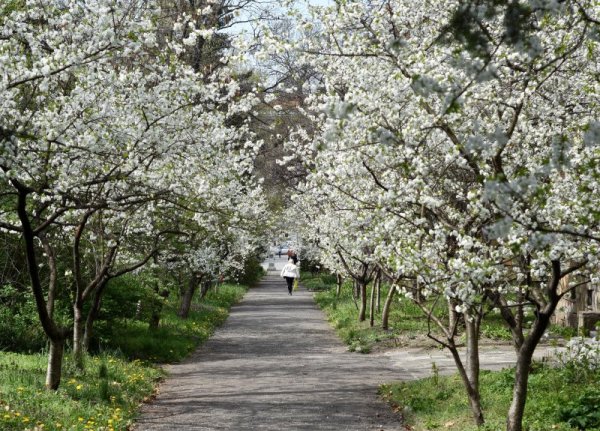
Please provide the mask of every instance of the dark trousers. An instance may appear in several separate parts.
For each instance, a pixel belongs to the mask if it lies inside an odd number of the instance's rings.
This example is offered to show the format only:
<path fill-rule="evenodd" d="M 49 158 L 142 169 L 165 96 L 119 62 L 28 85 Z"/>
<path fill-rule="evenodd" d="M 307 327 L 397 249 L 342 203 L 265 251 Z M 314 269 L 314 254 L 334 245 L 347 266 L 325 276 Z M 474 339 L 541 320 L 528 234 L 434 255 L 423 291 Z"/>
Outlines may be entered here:
<path fill-rule="evenodd" d="M 284 277 L 286 281 L 287 285 L 287 286 L 289 293 L 291 293 L 293 289 L 293 285 L 294 279 L 293 277 Z"/>

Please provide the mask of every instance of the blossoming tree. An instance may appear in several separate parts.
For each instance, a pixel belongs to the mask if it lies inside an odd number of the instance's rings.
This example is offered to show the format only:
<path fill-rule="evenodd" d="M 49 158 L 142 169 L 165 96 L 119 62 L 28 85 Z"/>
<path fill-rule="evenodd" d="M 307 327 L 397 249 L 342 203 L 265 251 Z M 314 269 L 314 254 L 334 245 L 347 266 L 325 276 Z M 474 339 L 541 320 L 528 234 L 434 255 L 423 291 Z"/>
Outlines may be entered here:
<path fill-rule="evenodd" d="M 229 127 L 229 117 L 245 112 L 253 105 L 252 97 L 241 97 L 231 69 L 223 67 L 208 75 L 179 60 L 180 54 L 199 37 L 210 37 L 208 29 L 199 28 L 187 33 L 183 39 L 172 38 L 158 51 L 157 38 L 161 12 L 150 2 L 100 0 L 91 2 L 8 3 L 1 11 L 3 26 L 0 36 L 1 164 L 5 207 L 14 208 L 2 214 L 1 227 L 22 234 L 27 256 L 31 282 L 40 320 L 51 344 L 46 385 L 53 390 L 59 386 L 64 341 L 70 332 L 53 320 L 53 302 L 58 278 L 54 244 L 69 241 L 72 249 L 71 280 L 66 279 L 73 292 L 75 359 L 81 358 L 83 338 L 83 306 L 110 278 L 140 267 L 156 253 L 164 236 L 180 234 L 175 227 L 166 227 L 169 216 L 187 206 L 190 217 L 199 218 L 212 207 L 206 203 L 219 199 L 221 208 L 230 211 L 230 220 L 235 224 L 237 203 L 227 192 L 241 189 L 227 186 L 244 171 L 249 174 L 256 146 L 244 126 Z M 141 234 L 152 239 L 147 250 L 118 255 L 125 242 L 133 243 Z M 46 258 L 51 268 L 47 286 L 41 276 L 40 259 Z M 100 245 L 86 267 L 84 243 Z M 244 195 L 256 197 L 253 182 L 244 182 Z M 260 199 L 243 199 L 244 205 L 261 205 Z M 39 240 L 46 253 L 42 257 Z"/>
<path fill-rule="evenodd" d="M 446 298 L 452 310 L 441 342 L 453 351 L 457 312 L 464 315 L 468 341 L 467 365 L 462 374 L 476 422 L 483 423 L 478 387 L 478 325 L 485 306 L 497 306 L 511 329 L 517 356 L 513 401 L 507 416 L 507 430 L 521 430 L 530 362 L 558 301 L 570 288 L 563 288 L 567 278 L 586 281 L 597 268 L 597 221 L 589 191 L 597 187 L 597 64 L 598 6 L 593 2 L 546 2 L 528 1 L 500 3 L 448 1 L 420 5 L 398 0 L 374 2 L 338 2 L 335 7 L 318 10 L 318 24 L 323 34 L 303 50 L 305 61 L 323 75 L 323 91 L 314 95 L 312 112 L 322 132 L 313 138 L 299 131 L 291 146 L 311 171 L 304 189 L 318 200 L 333 200 L 323 217 L 337 225 L 337 236 L 351 240 L 354 253 L 369 245 L 379 256 L 379 263 L 390 273 L 414 280 L 413 287 L 404 291 L 414 297 L 440 295 Z M 338 202 L 352 202 L 356 221 L 366 220 L 364 233 L 336 211 Z M 523 327 L 523 310 L 532 309 L 535 317 L 530 329 Z M 299 16 L 300 26 L 313 28 L 316 15 L 310 21 Z M 270 44 L 274 50 L 291 46 L 286 42 Z M 506 19 L 517 19 L 516 25 L 505 25 Z"/>

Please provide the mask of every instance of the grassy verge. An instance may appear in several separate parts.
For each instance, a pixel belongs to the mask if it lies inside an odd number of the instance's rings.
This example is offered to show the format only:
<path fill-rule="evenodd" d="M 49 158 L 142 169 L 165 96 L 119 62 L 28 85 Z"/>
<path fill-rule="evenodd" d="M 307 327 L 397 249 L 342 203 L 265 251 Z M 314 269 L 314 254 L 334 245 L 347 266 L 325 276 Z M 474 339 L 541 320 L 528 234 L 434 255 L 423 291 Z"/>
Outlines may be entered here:
<path fill-rule="evenodd" d="M 379 310 L 375 309 L 374 326 L 370 327 L 368 312 L 366 321 L 358 322 L 358 302 L 353 299 L 351 286 L 348 281 L 343 286 L 340 296 L 336 296 L 335 284 L 330 276 L 305 276 L 301 282 L 310 290 L 313 286 L 317 286 L 315 297 L 316 302 L 325 312 L 330 322 L 342 340 L 349 346 L 349 350 L 365 353 L 369 353 L 375 346 L 390 347 L 398 347 L 413 343 L 432 343 L 424 335 L 427 331 L 427 320 L 422 313 L 412 302 L 396 297 L 390 313 L 388 330 L 381 329 L 381 312 L 390 286 L 382 285 L 380 296 L 381 305 Z M 445 310 L 440 310 L 438 315 L 442 316 Z"/>
<path fill-rule="evenodd" d="M 129 358 L 146 360 L 157 363 L 168 363 L 180 361 L 211 336 L 215 328 L 222 324 L 227 317 L 229 308 L 240 300 L 245 292 L 245 288 L 238 285 L 224 285 L 219 287 L 218 292 L 211 291 L 203 298 L 201 303 L 194 303 L 188 319 L 182 320 L 177 315 L 178 303 L 167 302 L 163 309 L 160 327 L 154 330 L 148 330 L 147 322 L 130 319 L 112 320 L 109 325 L 100 328 L 102 345 L 109 346 Z"/>
<path fill-rule="evenodd" d="M 175 314 L 175 304 L 166 303 L 160 329 L 149 331 L 147 323 L 130 320 L 119 320 L 110 330 L 102 329 L 103 345 L 110 349 L 110 354 L 106 352 L 86 359 L 85 372 L 77 371 L 66 354 L 61 387 L 55 392 L 43 390 L 47 357 L 44 353 L 31 355 L 0 352 L 0 429 L 4 431 L 23 430 L 94 430 L 101 431 L 126 430 L 135 416 L 140 403 L 152 396 L 157 383 L 165 374 L 154 362 L 174 362 L 184 358 L 211 335 L 215 328 L 223 322 L 227 316 L 229 307 L 241 299 L 245 291 L 245 287 L 230 285 L 220 286 L 218 293 L 211 292 L 201 303 L 197 304 L 187 320 L 178 319 Z"/>
<path fill-rule="evenodd" d="M 352 294 L 352 288 L 349 282 L 345 283 L 339 297 L 336 296 L 335 279 L 328 275 L 303 275 L 302 283 L 305 287 L 316 292 L 315 299 L 320 308 L 324 310 L 330 322 L 342 340 L 349 346 L 349 350 L 366 353 L 378 348 L 382 349 L 416 345 L 421 347 L 438 346 L 426 336 L 428 329 L 428 320 L 421 310 L 409 300 L 396 295 L 390 313 L 388 330 L 381 329 L 381 313 L 390 285 L 382 284 L 380 296 L 381 305 L 380 310 L 375 312 L 374 321 L 374 327 L 370 327 L 368 309 L 366 322 L 358 322 L 358 300 L 354 300 Z M 481 335 L 483 343 L 490 342 L 508 342 L 511 338 L 510 332 L 502 320 L 501 316 L 492 313 L 487 315 L 482 322 Z M 443 320 L 447 318 L 447 308 L 439 307 L 435 314 Z M 574 335 L 571 331 L 565 328 L 555 328 L 558 335 Z M 436 327 L 432 324 L 432 332 L 436 334 Z M 370 297 L 370 285 L 368 294 Z"/>
<path fill-rule="evenodd" d="M 500 372 L 482 371 L 481 382 L 482 400 L 486 422 L 485 427 L 477 428 L 473 423 L 464 387 L 458 376 L 442 377 L 438 375 L 418 381 L 381 385 L 380 392 L 405 418 L 406 424 L 416 431 L 434 430 L 465 431 L 493 431 L 505 429 L 505 420 L 512 394 L 514 370 L 505 370 Z M 600 431 L 600 371 L 589 371 L 571 364 L 558 368 L 537 365 L 530 379 L 525 424 L 525 430 L 532 431 L 557 430 L 561 431 L 590 430 Z M 303 278 L 303 284 L 308 288 L 316 291 L 315 298 L 342 340 L 348 345 L 350 350 L 366 353 L 376 348 L 399 347 L 407 345 L 425 346 L 432 343 L 425 335 L 428 329 L 427 319 L 413 303 L 400 297 L 395 298 L 391 312 L 388 331 L 381 330 L 381 312 L 375 313 L 375 326 L 371 329 L 368 316 L 365 322 L 358 322 L 358 309 L 349 284 L 344 285 L 339 298 L 335 293 L 335 284 L 330 278 L 317 275 Z M 489 314 L 482 323 L 482 342 L 510 340 L 510 335 L 499 315 Z M 575 334 L 567 328 L 552 327 L 551 332 L 566 338 Z M 384 285 L 381 292 L 382 302 L 387 294 L 389 287 Z M 447 311 L 440 308 L 438 316 L 445 319 Z"/>
<path fill-rule="evenodd" d="M 432 430 L 488 431 L 505 429 L 506 416 L 512 394 L 514 370 L 509 369 L 498 372 L 483 371 L 481 378 L 481 391 L 486 425 L 478 429 L 473 423 L 464 389 L 458 375 L 447 377 L 436 376 L 418 381 L 381 385 L 380 394 L 391 403 L 397 411 L 402 413 L 407 424 L 416 431 Z M 554 368 L 539 365 L 535 367 L 530 379 L 524 424 L 524 429 L 531 431 L 557 430 L 562 431 L 589 430 L 600 430 L 600 412 L 597 408 L 600 404 L 600 371 L 584 372 L 580 369 L 570 367 Z"/>
<path fill-rule="evenodd" d="M 76 372 L 68 357 L 64 366 L 62 384 L 57 392 L 45 391 L 43 387 L 47 357 L 42 354 L 33 355 L 1 353 L 0 361 L 0 430 L 25 430 L 29 429 L 50 430 L 125 430 L 139 405 L 144 399 L 152 394 L 155 384 L 162 375 L 161 370 L 139 361 L 128 361 L 108 355 L 88 358 L 85 373 Z"/>

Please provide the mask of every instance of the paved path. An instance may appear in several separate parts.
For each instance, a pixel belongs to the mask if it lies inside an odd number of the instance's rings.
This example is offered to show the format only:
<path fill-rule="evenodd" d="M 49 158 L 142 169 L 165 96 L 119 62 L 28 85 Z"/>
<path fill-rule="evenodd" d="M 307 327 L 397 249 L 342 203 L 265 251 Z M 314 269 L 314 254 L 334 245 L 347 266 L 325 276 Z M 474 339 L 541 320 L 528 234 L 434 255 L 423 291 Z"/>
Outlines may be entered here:
<path fill-rule="evenodd" d="M 229 430 L 233 431 L 258 430 L 330 430 L 341 431 L 402 430 L 400 420 L 376 395 L 379 383 L 399 379 L 388 357 L 350 353 L 337 337 L 313 302 L 312 294 L 302 289 L 290 297 L 282 280 L 276 275 L 270 275 L 263 280 L 258 287 L 251 289 L 240 304 L 233 309 L 225 325 L 218 330 L 213 337 L 186 362 L 169 367 L 170 376 L 161 387 L 161 392 L 155 402 L 145 405 L 135 431 L 171 430 L 176 431 L 199 430 Z"/>
<path fill-rule="evenodd" d="M 275 254 L 271 257 L 267 257 L 261 264 L 265 271 L 275 271 L 273 272 L 281 271 L 287 262 L 288 258 L 286 254 L 279 256 Z"/>
<path fill-rule="evenodd" d="M 362 355 L 348 352 L 327 323 L 322 312 L 316 308 L 310 293 L 302 289 L 289 297 L 284 282 L 273 272 L 257 287 L 250 290 L 240 304 L 234 307 L 227 321 L 206 344 L 184 363 L 170 366 L 170 376 L 160 388 L 161 392 L 155 402 L 144 406 L 135 431 L 171 430 L 175 431 L 202 430 L 248 431 L 253 430 L 349 430 L 402 430 L 399 417 L 392 414 L 389 407 L 377 398 L 376 393 L 379 383 L 401 380 L 412 380 L 430 376 L 434 362 L 441 375 L 456 372 L 453 359 L 447 350 L 416 348 L 397 349 L 381 354 Z M 514 365 L 514 350 L 506 346 L 481 346 L 481 366 L 485 369 L 499 369 Z M 536 350 L 536 357 L 550 356 L 555 349 L 541 346 Z M 274 259 L 278 267 L 284 263 Z"/>
<path fill-rule="evenodd" d="M 432 367 L 434 363 L 440 375 L 449 375 L 456 372 L 456 367 L 451 354 L 447 349 L 405 348 L 388 351 L 383 354 L 391 360 L 393 366 L 397 370 L 395 380 L 414 380 L 424 378 L 432 375 Z M 498 370 L 515 366 L 516 358 L 514 349 L 508 345 L 498 345 L 496 346 L 480 346 L 480 368 L 487 370 Z M 539 346 L 534 353 L 534 358 L 538 360 L 555 360 L 556 351 L 564 351 L 564 349 L 547 346 Z M 464 348 L 461 351 L 464 362 Z"/>

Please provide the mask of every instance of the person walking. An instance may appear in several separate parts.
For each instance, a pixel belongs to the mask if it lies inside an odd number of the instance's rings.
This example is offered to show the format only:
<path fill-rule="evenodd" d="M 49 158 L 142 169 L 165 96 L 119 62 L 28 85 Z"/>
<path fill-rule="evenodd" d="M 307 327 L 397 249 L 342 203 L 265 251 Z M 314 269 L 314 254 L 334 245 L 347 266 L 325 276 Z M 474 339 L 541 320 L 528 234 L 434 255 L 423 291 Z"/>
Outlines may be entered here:
<path fill-rule="evenodd" d="M 287 253 L 288 259 L 289 260 L 290 258 L 293 262 L 293 263 L 297 265 L 298 260 L 296 252 L 292 249 L 290 248 Z"/>
<path fill-rule="evenodd" d="M 292 295 L 293 286 L 295 279 L 299 279 L 300 277 L 299 269 L 292 259 L 289 259 L 287 263 L 284 267 L 281 272 L 281 276 L 286 280 L 289 295 Z"/>

